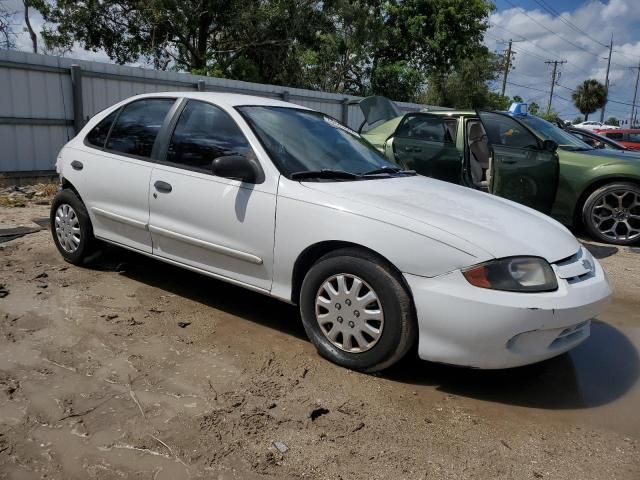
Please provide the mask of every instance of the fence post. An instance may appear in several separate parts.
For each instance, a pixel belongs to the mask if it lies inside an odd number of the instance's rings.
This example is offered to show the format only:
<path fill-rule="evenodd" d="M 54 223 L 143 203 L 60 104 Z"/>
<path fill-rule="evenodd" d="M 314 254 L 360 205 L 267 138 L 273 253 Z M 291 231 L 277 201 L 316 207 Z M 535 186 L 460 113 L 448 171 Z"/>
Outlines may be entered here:
<path fill-rule="evenodd" d="M 349 116 L 349 105 L 350 99 L 345 97 L 341 103 L 342 105 L 341 117 L 342 123 L 346 126 L 348 126 Z"/>
<path fill-rule="evenodd" d="M 206 84 L 204 80 L 198 80 L 197 83 L 197 89 L 199 92 L 203 92 L 206 91 Z"/>
<path fill-rule="evenodd" d="M 290 99 L 290 95 L 289 91 L 283 91 L 281 94 L 282 100 L 286 102 L 288 102 Z"/>
<path fill-rule="evenodd" d="M 84 125 L 83 110 L 82 76 L 81 66 L 77 64 L 72 64 L 70 68 L 70 72 L 72 88 L 73 108 L 73 116 L 74 130 L 76 134 L 81 130 Z"/>

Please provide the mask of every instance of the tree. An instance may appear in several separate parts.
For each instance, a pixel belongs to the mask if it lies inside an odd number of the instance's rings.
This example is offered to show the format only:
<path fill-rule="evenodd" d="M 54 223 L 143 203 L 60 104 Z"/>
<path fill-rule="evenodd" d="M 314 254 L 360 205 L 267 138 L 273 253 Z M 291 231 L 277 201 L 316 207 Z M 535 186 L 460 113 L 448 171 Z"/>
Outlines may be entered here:
<path fill-rule="evenodd" d="M 47 23 L 42 35 L 48 48 L 65 47 L 78 43 L 89 50 L 103 50 L 117 63 L 148 61 L 158 68 L 180 70 L 252 81 L 359 94 L 392 92 L 403 96 L 397 100 L 413 99 L 419 93 L 427 76 L 432 75 L 436 83 L 441 82 L 480 47 L 488 16 L 494 7 L 488 0 L 109 0 L 79 2 L 75 0 L 27 0 L 42 3 L 41 11 Z"/>
<path fill-rule="evenodd" d="M 534 115 L 538 115 L 540 109 L 539 105 L 535 102 L 530 102 L 528 108 L 530 113 Z"/>
<path fill-rule="evenodd" d="M 619 121 L 616 117 L 610 116 L 605 122 L 606 125 L 617 126 L 619 126 Z"/>
<path fill-rule="evenodd" d="M 439 78 L 439 74 L 429 75 L 428 80 L 428 87 L 423 99 L 427 104 L 458 108 L 481 108 L 506 109 L 511 102 L 510 98 L 490 93 L 488 82 L 495 80 L 499 77 L 503 63 L 502 56 L 488 51 L 485 46 L 477 47 L 475 52 L 467 58 L 461 61 L 457 67 L 447 74 Z"/>
<path fill-rule="evenodd" d="M 576 116 L 572 122 L 574 124 L 576 124 L 584 122 L 584 117 L 580 116 Z"/>
<path fill-rule="evenodd" d="M 29 8 L 32 6 L 43 5 L 42 3 L 37 1 L 31 0 L 22 0 L 23 4 L 24 14 L 24 21 L 32 43 L 33 52 L 38 54 L 38 40 L 37 35 L 32 26 L 30 21 L 29 12 Z"/>
<path fill-rule="evenodd" d="M 14 30 L 15 25 L 13 22 L 13 18 L 16 12 L 9 9 L 6 0 L 0 0 L 0 49 L 9 49 L 15 47 L 15 38 L 16 34 Z"/>
<path fill-rule="evenodd" d="M 395 63 L 378 66 L 373 75 L 371 82 L 371 90 L 377 94 L 402 101 L 414 102 L 419 100 L 419 95 L 422 82 L 423 82 L 421 74 L 416 69 L 411 67 L 405 62 L 400 61 Z"/>
<path fill-rule="evenodd" d="M 572 98 L 576 107 L 585 117 L 585 121 L 588 120 L 589 114 L 594 112 L 605 105 L 607 98 L 607 89 L 603 84 L 594 79 L 589 79 L 578 85 L 572 94 Z"/>

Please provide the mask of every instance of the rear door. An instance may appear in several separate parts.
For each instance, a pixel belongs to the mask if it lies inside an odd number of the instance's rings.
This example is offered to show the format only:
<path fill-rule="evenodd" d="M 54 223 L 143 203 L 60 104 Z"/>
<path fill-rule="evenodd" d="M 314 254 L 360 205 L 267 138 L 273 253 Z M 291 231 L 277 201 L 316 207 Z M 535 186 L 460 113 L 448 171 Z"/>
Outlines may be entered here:
<path fill-rule="evenodd" d="M 394 134 L 391 146 L 396 162 L 406 168 L 414 170 L 419 174 L 454 183 L 461 183 L 462 159 L 462 153 L 456 146 L 457 119 L 444 116 L 418 112 L 405 115 Z"/>
<path fill-rule="evenodd" d="M 559 180 L 559 159 L 555 152 L 543 149 L 542 143 L 531 130 L 514 118 L 502 113 L 480 111 L 478 115 L 487 134 L 492 159 L 489 190 L 494 194 L 528 206 L 546 214 L 550 214 L 555 198 Z"/>
<path fill-rule="evenodd" d="M 96 237 L 104 239 L 149 253 L 152 251 L 150 234 L 148 230 L 149 210 L 149 184 L 153 167 L 156 138 L 171 109 L 175 102 L 175 98 L 157 98 L 153 97 L 133 101 L 110 114 L 85 136 L 82 152 L 71 152 L 74 157 L 71 181 L 78 189 L 88 209 Z"/>

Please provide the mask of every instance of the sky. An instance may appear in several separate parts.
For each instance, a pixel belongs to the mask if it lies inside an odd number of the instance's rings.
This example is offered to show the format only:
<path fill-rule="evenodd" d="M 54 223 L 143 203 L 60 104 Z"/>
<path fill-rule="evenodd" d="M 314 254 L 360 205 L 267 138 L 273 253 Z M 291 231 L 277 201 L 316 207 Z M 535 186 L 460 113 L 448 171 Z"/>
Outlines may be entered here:
<path fill-rule="evenodd" d="M 564 119 L 571 120 L 580 114 L 571 101 L 572 89 L 589 77 L 605 82 L 609 42 L 613 36 L 613 51 L 610 70 L 610 101 L 606 108 L 605 117 L 614 116 L 620 119 L 629 118 L 640 57 L 640 0 L 493 0 L 497 9 L 489 17 L 489 27 L 484 42 L 491 51 L 502 52 L 506 50 L 509 39 L 513 40 L 513 70 L 509 73 L 506 94 L 510 96 L 519 95 L 527 102 L 535 102 L 545 109 L 548 104 L 552 67 L 544 62 L 564 59 L 567 63 L 558 66 L 559 77 L 554 88 L 552 107 Z M 77 46 L 67 57 L 108 62 L 108 57 L 102 52 L 89 52 Z M 17 49 L 31 50 L 29 35 L 22 31 L 17 37 Z M 22 0 L 4 0 L 12 11 L 22 12 Z M 33 12 L 30 19 L 37 32 L 42 28 L 42 19 L 37 12 Z M 501 87 L 501 80 L 491 86 L 498 92 Z M 594 120 L 600 119 L 600 111 L 589 116 Z M 640 95 L 636 102 L 640 105 Z"/>
<path fill-rule="evenodd" d="M 548 103 L 552 69 L 545 61 L 564 60 L 568 62 L 558 66 L 560 77 L 555 87 L 552 107 L 564 119 L 571 120 L 579 113 L 571 101 L 572 89 L 589 77 L 605 82 L 609 44 L 613 34 L 613 49 L 609 78 L 610 85 L 609 102 L 606 108 L 605 117 L 629 118 L 632 103 L 640 55 L 640 0 L 581 1 L 571 0 L 495 0 L 497 10 L 489 17 L 490 27 L 485 38 L 485 43 L 492 51 L 503 52 L 507 47 L 509 39 L 513 39 L 514 69 L 508 74 L 507 96 L 520 95 L 526 101 L 534 101 L 546 109 Z M 590 119 L 599 120 L 600 111 L 590 115 Z"/>

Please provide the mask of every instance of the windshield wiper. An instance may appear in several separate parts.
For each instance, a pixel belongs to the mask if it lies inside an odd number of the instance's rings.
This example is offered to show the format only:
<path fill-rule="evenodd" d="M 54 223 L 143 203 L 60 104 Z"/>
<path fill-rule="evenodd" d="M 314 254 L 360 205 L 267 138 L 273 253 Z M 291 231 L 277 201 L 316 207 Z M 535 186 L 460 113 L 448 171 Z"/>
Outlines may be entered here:
<path fill-rule="evenodd" d="M 388 174 L 397 173 L 409 175 L 416 175 L 416 172 L 413 170 L 404 170 L 398 167 L 392 167 L 386 166 L 380 168 L 369 171 L 362 174 L 362 176 L 381 174 L 388 173 Z"/>
<path fill-rule="evenodd" d="M 290 178 L 293 180 L 306 179 L 312 179 L 316 178 L 323 179 L 345 179 L 347 180 L 358 179 L 362 177 L 358 174 L 341 170 L 326 169 L 317 170 L 301 171 L 290 174 Z"/>

